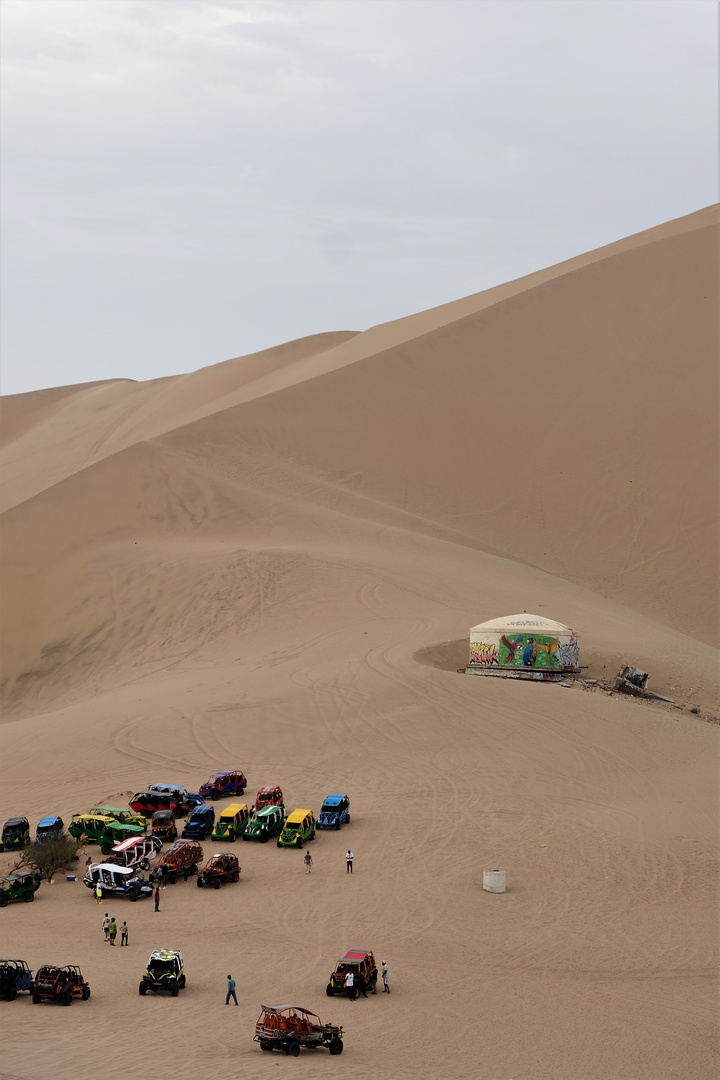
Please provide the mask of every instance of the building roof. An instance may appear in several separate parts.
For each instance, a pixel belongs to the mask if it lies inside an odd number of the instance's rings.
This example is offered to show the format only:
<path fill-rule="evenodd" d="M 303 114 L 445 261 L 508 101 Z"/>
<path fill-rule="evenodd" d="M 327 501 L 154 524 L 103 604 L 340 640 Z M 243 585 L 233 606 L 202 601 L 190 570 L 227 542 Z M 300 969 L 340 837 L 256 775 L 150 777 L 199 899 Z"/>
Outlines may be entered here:
<path fill-rule="evenodd" d="M 471 627 L 471 633 L 485 631 L 495 634 L 500 634 L 510 632 L 525 634 L 535 633 L 548 636 L 575 634 L 571 628 L 559 622 L 529 613 L 521 613 L 484 622 Z"/>

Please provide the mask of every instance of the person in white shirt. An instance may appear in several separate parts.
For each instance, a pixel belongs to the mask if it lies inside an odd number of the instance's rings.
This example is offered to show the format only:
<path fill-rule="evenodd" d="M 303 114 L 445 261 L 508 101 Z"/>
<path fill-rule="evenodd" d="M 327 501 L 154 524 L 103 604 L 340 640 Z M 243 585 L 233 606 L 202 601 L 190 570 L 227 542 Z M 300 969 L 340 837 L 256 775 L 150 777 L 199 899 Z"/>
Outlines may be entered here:
<path fill-rule="evenodd" d="M 348 850 L 346 854 L 346 873 L 353 873 L 353 865 L 354 855 L 351 850 Z"/>

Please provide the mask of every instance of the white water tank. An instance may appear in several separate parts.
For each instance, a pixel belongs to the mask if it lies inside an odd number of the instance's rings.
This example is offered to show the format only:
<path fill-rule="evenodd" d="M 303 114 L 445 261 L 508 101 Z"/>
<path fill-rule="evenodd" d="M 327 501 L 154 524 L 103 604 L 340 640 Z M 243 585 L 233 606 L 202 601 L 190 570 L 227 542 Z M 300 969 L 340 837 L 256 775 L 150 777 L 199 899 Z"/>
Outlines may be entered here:
<path fill-rule="evenodd" d="M 483 872 L 483 890 L 493 893 L 504 893 L 506 890 L 506 872 L 503 870 L 487 870 Z"/>

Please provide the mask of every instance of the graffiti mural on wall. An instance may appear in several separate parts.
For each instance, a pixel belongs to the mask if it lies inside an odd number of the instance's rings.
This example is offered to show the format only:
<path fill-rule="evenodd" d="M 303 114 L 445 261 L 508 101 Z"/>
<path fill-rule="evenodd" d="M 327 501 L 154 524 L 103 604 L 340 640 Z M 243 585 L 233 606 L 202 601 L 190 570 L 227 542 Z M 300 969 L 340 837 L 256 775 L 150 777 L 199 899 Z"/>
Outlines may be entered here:
<path fill-rule="evenodd" d="M 576 669 L 579 664 L 579 644 L 577 639 L 573 638 L 571 641 L 559 644 L 556 655 L 558 664 L 563 670 Z"/>
<path fill-rule="evenodd" d="M 499 664 L 499 651 L 497 645 L 485 643 L 473 642 L 470 645 L 470 663 L 475 663 L 487 666 Z"/>

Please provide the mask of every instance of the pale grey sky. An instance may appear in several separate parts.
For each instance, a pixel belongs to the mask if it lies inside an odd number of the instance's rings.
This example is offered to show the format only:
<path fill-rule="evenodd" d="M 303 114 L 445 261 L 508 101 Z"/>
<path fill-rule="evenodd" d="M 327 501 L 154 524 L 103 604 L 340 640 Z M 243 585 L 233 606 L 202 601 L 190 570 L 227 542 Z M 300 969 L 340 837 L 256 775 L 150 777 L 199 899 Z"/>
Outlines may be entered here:
<path fill-rule="evenodd" d="M 144 379 L 187 371 L 315 332 L 366 327 L 482 290 L 717 201 L 717 4 L 712 0 L 56 0 L 2 0 L 2 230 L 2 392 L 11 393 L 105 378 Z"/>

